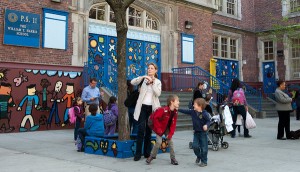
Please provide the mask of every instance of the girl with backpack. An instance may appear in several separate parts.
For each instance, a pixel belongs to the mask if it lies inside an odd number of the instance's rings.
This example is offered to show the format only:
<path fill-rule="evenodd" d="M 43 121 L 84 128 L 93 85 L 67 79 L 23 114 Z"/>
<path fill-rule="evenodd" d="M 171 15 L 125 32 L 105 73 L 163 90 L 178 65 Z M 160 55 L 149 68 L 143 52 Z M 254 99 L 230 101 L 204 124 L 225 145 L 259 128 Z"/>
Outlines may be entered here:
<path fill-rule="evenodd" d="M 228 95 L 228 100 L 231 104 L 232 102 L 233 110 L 232 118 L 233 120 L 233 131 L 231 131 L 231 137 L 234 138 L 235 138 L 236 133 L 235 132 L 236 128 L 237 114 L 239 114 L 243 117 L 244 123 L 243 122 L 244 132 L 244 136 L 245 138 L 249 138 L 253 136 L 249 135 L 249 130 L 245 127 L 246 121 L 247 112 L 248 110 L 246 98 L 243 90 L 240 86 L 240 82 L 239 79 L 235 78 L 232 82 Z"/>
<path fill-rule="evenodd" d="M 83 102 L 81 98 L 79 97 L 77 97 L 74 102 L 73 105 L 72 109 L 69 110 L 69 114 L 70 118 L 69 119 L 71 120 L 72 116 L 70 113 L 74 112 L 74 117 L 76 118 L 74 132 L 74 140 L 75 142 L 78 136 L 78 131 L 80 127 L 81 122 L 84 121 L 83 107 L 82 106 Z M 71 121 L 69 122 L 73 123 Z"/>
<path fill-rule="evenodd" d="M 116 97 L 112 96 L 111 96 L 109 100 L 109 102 L 106 111 L 104 112 L 105 128 L 105 135 L 114 135 L 115 133 L 116 128 L 117 124 L 118 114 L 118 107 L 116 103 L 117 99 Z M 110 118 L 112 119 L 107 119 Z"/>

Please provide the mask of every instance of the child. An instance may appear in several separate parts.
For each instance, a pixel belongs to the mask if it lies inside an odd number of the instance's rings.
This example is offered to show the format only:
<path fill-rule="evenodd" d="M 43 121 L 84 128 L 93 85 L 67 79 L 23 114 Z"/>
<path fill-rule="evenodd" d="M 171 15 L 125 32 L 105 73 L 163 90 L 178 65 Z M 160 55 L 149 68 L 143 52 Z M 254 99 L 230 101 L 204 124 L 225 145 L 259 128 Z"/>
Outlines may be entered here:
<path fill-rule="evenodd" d="M 153 122 L 153 130 L 156 134 L 156 141 L 155 145 L 152 149 L 150 156 L 147 159 L 145 163 L 150 164 L 152 160 L 156 158 L 157 153 L 162 143 L 162 135 L 166 136 L 170 151 L 171 164 L 175 165 L 179 165 L 176 159 L 175 158 L 174 146 L 173 144 L 172 137 L 176 129 L 176 124 L 178 115 L 177 110 L 179 107 L 179 100 L 178 96 L 174 95 L 170 95 L 167 100 L 167 106 L 159 108 L 151 115 L 154 115 Z"/>
<path fill-rule="evenodd" d="M 114 115 L 116 120 L 114 124 L 107 126 L 105 126 L 105 135 L 114 135 L 115 133 L 117 123 L 118 115 L 118 107 L 116 103 L 117 99 L 116 97 L 112 96 L 111 96 L 109 100 L 108 106 L 106 110 L 110 111 L 109 110 L 113 113 L 111 114 Z"/>
<path fill-rule="evenodd" d="M 74 104 L 73 102 L 74 111 L 76 118 L 74 133 L 74 141 L 76 141 L 78 136 L 78 131 L 80 127 L 81 121 L 84 121 L 83 110 L 82 106 L 83 102 L 81 98 L 79 97 L 77 97 L 74 102 Z"/>
<path fill-rule="evenodd" d="M 206 106 L 206 101 L 202 98 L 196 98 L 194 102 L 194 110 L 190 109 L 191 110 L 187 110 L 179 109 L 178 111 L 186 114 L 191 115 L 193 123 L 194 137 L 193 142 L 193 146 L 194 152 L 197 157 L 196 161 L 197 165 L 201 161 L 200 167 L 204 167 L 207 166 L 208 143 L 207 132 L 210 122 L 209 114 L 204 110 Z"/>
<path fill-rule="evenodd" d="M 92 114 L 86 117 L 86 121 L 84 126 L 85 127 L 78 130 L 78 134 L 79 136 L 77 140 L 77 146 L 78 152 L 82 152 L 84 151 L 85 137 L 86 136 L 96 136 L 101 137 L 99 136 L 104 136 L 104 128 L 103 115 L 101 114 L 97 114 L 98 107 L 99 106 L 95 104 L 91 104 L 89 107 L 89 112 Z"/>

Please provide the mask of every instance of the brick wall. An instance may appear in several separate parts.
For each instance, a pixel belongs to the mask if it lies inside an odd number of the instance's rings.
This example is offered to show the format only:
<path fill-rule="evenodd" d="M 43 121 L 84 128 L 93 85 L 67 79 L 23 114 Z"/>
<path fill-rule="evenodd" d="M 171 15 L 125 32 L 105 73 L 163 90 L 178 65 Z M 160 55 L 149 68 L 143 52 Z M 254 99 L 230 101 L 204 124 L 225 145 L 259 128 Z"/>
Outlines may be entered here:
<path fill-rule="evenodd" d="M 199 66 L 205 69 L 205 70 L 209 70 L 209 60 L 212 56 L 212 13 L 201 10 L 197 10 L 183 6 L 179 6 L 178 12 L 179 20 L 178 18 L 179 33 L 191 34 L 195 36 L 194 38 L 195 46 L 194 52 L 195 54 L 195 66 Z M 181 56 L 181 35 L 179 35 L 179 39 L 177 43 L 178 51 L 178 66 L 181 67 L 186 66 L 190 66 L 190 64 L 188 64 L 182 63 Z M 185 29 L 185 21 L 187 20 L 193 22 L 192 28 L 190 29 Z"/>
<path fill-rule="evenodd" d="M 4 61 L 28 63 L 46 64 L 61 65 L 71 65 L 71 58 L 73 53 L 72 48 L 73 47 L 72 42 L 72 31 L 71 14 L 69 14 L 68 23 L 69 23 L 68 28 L 68 41 L 67 50 L 60 50 L 56 49 L 42 48 L 42 15 L 42 8 L 49 8 L 64 11 L 68 11 L 68 6 L 72 5 L 72 0 L 64 0 L 60 3 L 55 3 L 48 0 L 28 0 L 24 1 L 16 0 L 1 0 L 0 3 L 0 61 Z M 4 45 L 3 42 L 4 26 L 4 22 L 5 8 L 9 9 L 38 14 L 40 14 L 41 19 L 40 36 L 40 48 L 20 47 L 8 45 Z"/>

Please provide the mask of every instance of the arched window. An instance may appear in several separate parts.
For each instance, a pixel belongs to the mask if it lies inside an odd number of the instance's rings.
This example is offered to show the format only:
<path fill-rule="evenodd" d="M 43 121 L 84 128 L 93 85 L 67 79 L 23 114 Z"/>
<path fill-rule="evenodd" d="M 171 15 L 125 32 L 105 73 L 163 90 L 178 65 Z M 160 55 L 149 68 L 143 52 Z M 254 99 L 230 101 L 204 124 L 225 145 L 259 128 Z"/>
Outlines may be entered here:
<path fill-rule="evenodd" d="M 158 31 L 159 29 L 159 23 L 157 19 L 152 15 L 146 11 L 141 9 L 134 6 L 130 6 L 128 9 L 126 14 L 127 22 L 130 27 L 134 27 L 139 28 L 150 30 L 154 30 Z M 92 7 L 89 12 L 89 18 L 95 20 L 104 22 L 109 23 L 114 23 L 116 22 L 114 12 L 113 12 L 108 4 L 101 4 Z"/>

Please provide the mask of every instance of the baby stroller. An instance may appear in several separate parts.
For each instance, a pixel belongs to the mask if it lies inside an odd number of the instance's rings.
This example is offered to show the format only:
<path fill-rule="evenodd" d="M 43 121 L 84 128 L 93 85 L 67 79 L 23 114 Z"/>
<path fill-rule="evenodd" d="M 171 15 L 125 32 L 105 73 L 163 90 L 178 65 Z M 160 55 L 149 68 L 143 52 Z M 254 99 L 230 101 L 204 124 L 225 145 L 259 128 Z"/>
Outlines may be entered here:
<path fill-rule="evenodd" d="M 229 147 L 229 143 L 224 141 L 223 138 L 223 136 L 227 133 L 225 133 L 226 131 L 224 130 L 226 130 L 222 122 L 223 120 L 223 118 L 221 114 L 220 115 L 216 115 L 211 118 L 211 124 L 209 128 L 208 135 L 208 145 L 212 145 L 213 152 L 214 151 L 218 151 L 220 146 L 225 149 L 226 149 Z"/>

